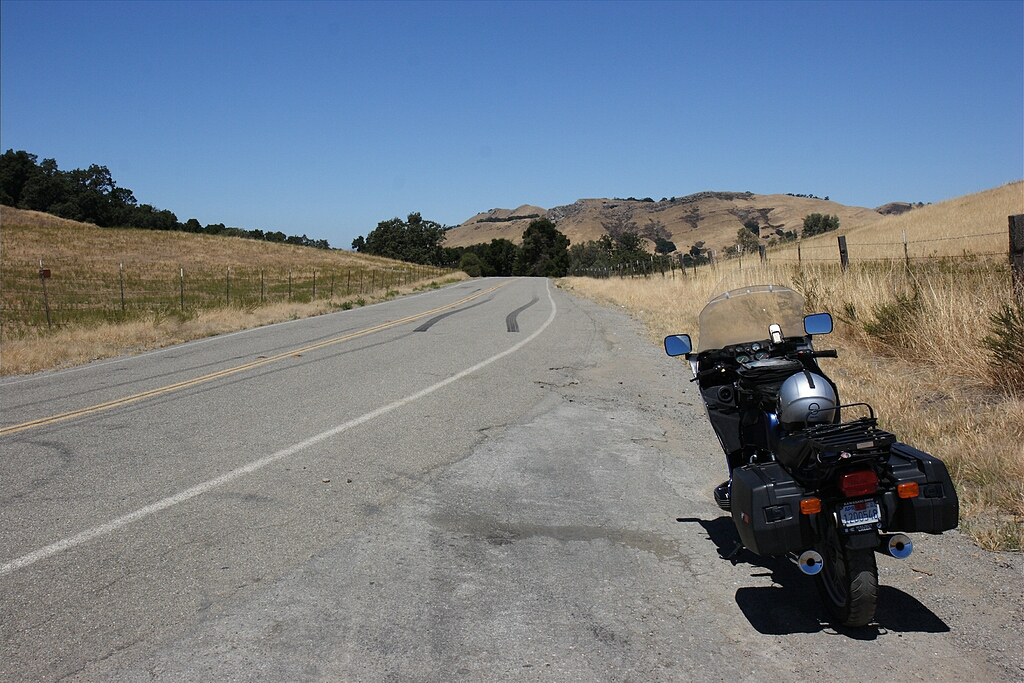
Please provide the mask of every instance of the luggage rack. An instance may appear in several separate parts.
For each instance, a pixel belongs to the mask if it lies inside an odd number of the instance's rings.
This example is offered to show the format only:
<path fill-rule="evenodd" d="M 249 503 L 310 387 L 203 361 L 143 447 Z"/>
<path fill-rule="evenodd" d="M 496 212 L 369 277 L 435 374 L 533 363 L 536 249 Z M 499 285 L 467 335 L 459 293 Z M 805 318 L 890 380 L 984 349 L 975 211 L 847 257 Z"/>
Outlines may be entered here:
<path fill-rule="evenodd" d="M 867 406 L 871 416 L 837 424 L 825 424 L 811 427 L 801 430 L 813 447 L 820 462 L 831 464 L 846 459 L 883 458 L 888 455 L 890 446 L 896 442 L 896 436 L 877 427 L 877 420 L 870 405 L 863 403 L 855 403 L 837 407 L 846 408 L 856 406 Z"/>

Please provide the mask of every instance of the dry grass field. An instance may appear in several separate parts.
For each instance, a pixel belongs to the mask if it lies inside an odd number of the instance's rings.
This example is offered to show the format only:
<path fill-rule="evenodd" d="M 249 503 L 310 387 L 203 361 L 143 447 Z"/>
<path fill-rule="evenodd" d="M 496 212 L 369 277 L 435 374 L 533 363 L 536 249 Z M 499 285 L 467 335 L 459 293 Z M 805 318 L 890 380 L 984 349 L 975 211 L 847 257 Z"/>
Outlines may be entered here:
<path fill-rule="evenodd" d="M 100 228 L 39 213 L 4 207 L 0 210 L 0 374 L 22 374 L 72 365 L 230 331 L 323 313 L 388 298 L 447 280 L 464 278 L 463 274 L 342 251 L 324 250 L 229 237 L 171 232 Z M 50 270 L 44 298 L 40 267 Z"/>
<path fill-rule="evenodd" d="M 903 236 L 906 232 L 907 254 L 911 260 L 950 257 L 992 258 L 1005 260 L 1008 246 L 1007 216 L 1024 212 L 1024 182 L 1020 181 L 982 192 L 927 206 L 899 215 L 890 216 L 867 224 L 848 228 L 842 223 L 839 231 L 816 236 L 802 241 L 800 260 L 809 263 L 838 261 L 837 235 L 846 235 L 851 261 L 870 260 L 904 260 Z M 769 251 L 773 263 L 798 263 L 797 244 L 790 243 Z"/>
<path fill-rule="evenodd" d="M 841 357 L 821 363 L 838 384 L 844 402 L 865 401 L 873 405 L 883 425 L 902 440 L 944 459 L 957 483 L 961 501 L 962 529 L 988 549 L 1021 549 L 1024 545 L 1024 390 L 1007 379 L 1022 376 L 1023 357 L 999 365 L 983 340 L 994 333 L 994 316 L 1012 301 L 1007 252 L 1007 215 L 1024 213 L 1022 183 L 1014 184 L 887 218 L 850 235 L 851 252 L 855 240 L 886 242 L 897 236 L 898 255 L 878 255 L 878 260 L 855 259 L 845 274 L 838 266 L 838 252 L 828 261 L 785 262 L 772 252 L 767 266 L 746 264 L 746 278 L 792 286 L 805 295 L 807 312 L 830 311 L 837 321 L 835 333 L 819 341 L 818 348 L 837 348 Z M 658 342 L 668 334 L 687 332 L 696 338 L 698 313 L 720 279 L 740 266 L 735 258 L 681 277 L 621 279 L 565 278 L 562 287 L 610 305 L 623 306 L 643 321 L 651 339 Z M 904 228 L 919 241 L 934 240 L 930 259 L 912 256 L 909 273 L 903 260 L 902 235 Z M 817 239 L 835 245 L 835 234 Z M 947 248 L 953 236 L 962 248 Z"/>

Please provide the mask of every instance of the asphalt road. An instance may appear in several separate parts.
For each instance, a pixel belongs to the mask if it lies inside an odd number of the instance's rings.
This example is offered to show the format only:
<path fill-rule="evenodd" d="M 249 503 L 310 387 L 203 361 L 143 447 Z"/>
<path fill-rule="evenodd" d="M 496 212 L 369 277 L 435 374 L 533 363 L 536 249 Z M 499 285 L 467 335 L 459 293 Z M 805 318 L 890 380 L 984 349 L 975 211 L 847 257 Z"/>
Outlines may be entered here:
<path fill-rule="evenodd" d="M 744 554 L 735 566 L 719 554 L 736 540 L 730 522 L 714 505 L 710 491 L 724 476 L 723 461 L 682 363 L 643 339 L 630 317 L 558 291 L 547 280 L 478 280 L 365 308 L 253 330 L 0 384 L 0 637 L 0 680 L 759 680 L 1019 680 L 1024 677 L 1021 555 L 982 552 L 957 533 L 915 537 L 915 554 L 905 561 L 879 557 L 881 591 L 876 625 L 851 632 L 830 628 L 811 582 L 787 562 Z"/>

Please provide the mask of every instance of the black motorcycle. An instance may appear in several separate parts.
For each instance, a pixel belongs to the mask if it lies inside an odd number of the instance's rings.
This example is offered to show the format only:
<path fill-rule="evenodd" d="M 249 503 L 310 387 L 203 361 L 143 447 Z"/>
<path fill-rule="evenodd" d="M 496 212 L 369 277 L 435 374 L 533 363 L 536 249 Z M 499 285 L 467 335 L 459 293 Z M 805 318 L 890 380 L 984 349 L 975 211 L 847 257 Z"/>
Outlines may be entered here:
<path fill-rule="evenodd" d="M 900 442 L 892 434 L 879 428 L 872 408 L 866 404 L 840 404 L 837 386 L 817 365 L 820 358 L 836 358 L 836 350 L 814 350 L 811 336 L 830 333 L 834 324 L 828 312 L 804 316 L 804 298 L 792 289 L 776 285 L 745 286 L 727 291 L 720 285 L 699 315 L 699 345 L 694 351 L 689 334 L 666 337 L 664 345 L 669 356 L 686 355 L 712 424 L 727 458 L 731 478 L 715 489 L 714 496 L 720 508 L 730 512 L 742 543 L 733 553 L 733 558 L 744 548 L 762 556 L 789 556 L 805 574 L 814 576 L 821 597 L 836 623 L 850 627 L 866 626 L 875 616 L 878 588 L 875 551 L 906 559 L 914 548 L 908 532 L 940 533 L 958 526 L 959 500 L 942 461 Z"/>

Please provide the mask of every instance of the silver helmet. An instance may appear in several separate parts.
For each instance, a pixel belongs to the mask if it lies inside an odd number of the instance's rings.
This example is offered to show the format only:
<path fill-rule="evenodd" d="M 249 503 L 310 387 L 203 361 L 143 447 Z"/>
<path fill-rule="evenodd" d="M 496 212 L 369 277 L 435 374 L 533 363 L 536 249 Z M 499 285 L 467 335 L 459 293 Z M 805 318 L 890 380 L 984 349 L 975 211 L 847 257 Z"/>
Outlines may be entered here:
<path fill-rule="evenodd" d="M 822 376 L 806 371 L 795 374 L 786 379 L 779 389 L 777 405 L 777 415 L 780 423 L 787 429 L 799 428 L 807 424 L 831 423 L 834 419 L 837 396 L 830 383 Z"/>

